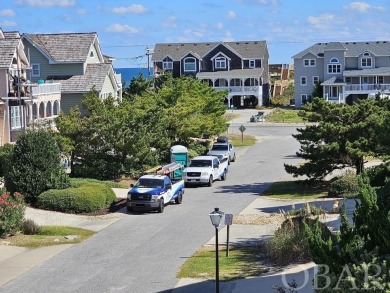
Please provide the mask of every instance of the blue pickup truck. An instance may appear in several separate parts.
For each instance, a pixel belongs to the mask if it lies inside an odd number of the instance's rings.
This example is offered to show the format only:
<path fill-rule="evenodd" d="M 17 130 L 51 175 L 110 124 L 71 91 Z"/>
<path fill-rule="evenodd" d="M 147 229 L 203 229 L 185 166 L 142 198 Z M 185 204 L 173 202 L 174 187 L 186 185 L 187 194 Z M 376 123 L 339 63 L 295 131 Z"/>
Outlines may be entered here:
<path fill-rule="evenodd" d="M 160 174 L 149 174 L 141 176 L 134 185 L 132 184 L 127 196 L 127 209 L 129 212 L 140 211 L 150 211 L 155 210 L 160 213 L 162 213 L 166 204 L 170 202 L 174 202 L 181 205 L 184 193 L 184 180 L 180 179 L 178 180 L 171 178 L 171 176 L 178 166 L 177 167 L 162 169 Z"/>

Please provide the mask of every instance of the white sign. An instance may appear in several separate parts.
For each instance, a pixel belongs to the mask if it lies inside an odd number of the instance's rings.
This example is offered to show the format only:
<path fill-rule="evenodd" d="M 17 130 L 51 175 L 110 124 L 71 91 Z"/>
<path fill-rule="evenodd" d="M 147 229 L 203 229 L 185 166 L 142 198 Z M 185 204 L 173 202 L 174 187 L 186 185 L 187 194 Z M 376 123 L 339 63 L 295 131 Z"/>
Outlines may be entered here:
<path fill-rule="evenodd" d="M 225 225 L 232 225 L 233 219 L 233 214 L 225 214 Z"/>

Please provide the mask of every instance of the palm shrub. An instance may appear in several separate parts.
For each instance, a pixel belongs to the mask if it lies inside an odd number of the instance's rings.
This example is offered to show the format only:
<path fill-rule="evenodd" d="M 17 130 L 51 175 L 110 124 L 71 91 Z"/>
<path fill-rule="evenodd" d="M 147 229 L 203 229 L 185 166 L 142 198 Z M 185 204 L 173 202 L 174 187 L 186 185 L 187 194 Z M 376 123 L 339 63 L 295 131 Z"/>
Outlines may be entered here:
<path fill-rule="evenodd" d="M 60 161 L 60 150 L 52 134 L 46 130 L 40 128 L 36 130 L 28 130 L 19 136 L 13 150 L 9 165 L 4 175 L 5 185 L 10 192 L 21 192 L 25 198 L 26 202 L 34 203 L 39 195 L 43 192 L 51 188 L 64 188 L 68 186 L 68 178 L 61 166 Z"/>
<path fill-rule="evenodd" d="M 3 193 L 0 197 L 0 237 L 4 237 L 8 235 L 14 235 L 21 231 L 23 223 L 25 208 L 23 197 L 20 193 L 8 194 L 10 193 Z"/>

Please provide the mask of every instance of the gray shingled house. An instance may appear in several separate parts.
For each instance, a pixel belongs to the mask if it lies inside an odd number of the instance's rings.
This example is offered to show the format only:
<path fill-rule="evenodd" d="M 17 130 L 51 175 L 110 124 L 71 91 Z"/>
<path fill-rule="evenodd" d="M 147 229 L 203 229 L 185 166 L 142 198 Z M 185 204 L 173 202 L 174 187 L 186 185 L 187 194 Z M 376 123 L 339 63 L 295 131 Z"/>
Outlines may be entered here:
<path fill-rule="evenodd" d="M 155 73 L 160 74 L 165 71 L 171 71 L 174 78 L 189 75 L 206 82 L 212 87 L 218 89 L 228 91 L 225 101 L 228 107 L 233 106 L 239 108 L 252 108 L 263 105 L 268 105 L 269 101 L 269 75 L 268 71 L 269 59 L 269 55 L 267 45 L 265 41 L 242 41 L 238 42 L 212 42 L 190 43 L 160 43 L 155 45 L 154 52 L 152 58 Z"/>
<path fill-rule="evenodd" d="M 24 33 L 22 38 L 25 48 L 26 55 L 29 57 L 31 65 L 31 81 L 49 83 L 58 81 L 61 85 L 61 90 L 62 98 L 61 109 L 65 114 L 69 113 L 70 108 L 77 105 L 84 115 L 86 110 L 81 103 L 83 96 L 93 88 L 98 92 L 99 96 L 103 99 L 111 95 L 120 99 L 122 98 L 122 87 L 121 76 L 115 73 L 113 66 L 110 62 L 106 62 L 100 48 L 98 37 L 97 33 L 71 33 L 49 34 L 34 34 Z"/>
<path fill-rule="evenodd" d="M 54 118 L 58 116 L 61 104 L 61 87 L 60 83 L 41 84 L 31 82 L 28 75 L 30 68 L 30 64 L 24 49 L 20 34 L 16 31 L 6 32 L 0 28 L 0 146 L 9 143 L 15 142 L 20 132 L 36 123 L 44 121 L 50 121 L 49 125 L 55 127 Z"/>
<path fill-rule="evenodd" d="M 354 100 L 373 97 L 378 93 L 383 96 L 388 96 L 390 93 L 390 42 L 386 41 L 373 41 L 369 42 L 340 42 L 318 43 L 293 56 L 294 60 L 295 80 L 295 104 L 296 108 L 301 108 L 306 102 L 311 100 L 313 91 L 316 83 L 320 83 L 323 87 L 323 97 L 330 102 L 351 104 Z"/>

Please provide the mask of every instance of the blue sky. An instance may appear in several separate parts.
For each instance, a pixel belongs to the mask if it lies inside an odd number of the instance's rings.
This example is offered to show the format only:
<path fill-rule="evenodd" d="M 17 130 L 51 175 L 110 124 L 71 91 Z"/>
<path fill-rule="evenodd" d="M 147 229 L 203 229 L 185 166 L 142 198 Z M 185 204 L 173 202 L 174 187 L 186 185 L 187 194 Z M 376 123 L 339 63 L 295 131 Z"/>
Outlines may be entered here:
<path fill-rule="evenodd" d="M 156 43 L 175 42 L 247 41 L 262 40 L 267 41 L 270 55 L 270 63 L 293 63 L 292 56 L 317 42 L 342 41 L 359 41 L 390 40 L 390 0 L 372 0 L 364 2 L 337 0 L 324 1 L 308 0 L 158 0 L 139 1 L 120 0 L 112 1 L 90 0 L 0 0 L 0 27 L 5 31 L 17 31 L 26 33 L 98 32 L 101 47 L 104 54 L 115 57 L 114 66 L 118 68 L 129 67 L 143 67 L 147 65 L 146 48 L 152 48 Z"/>

